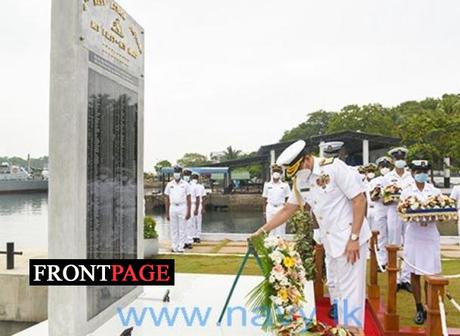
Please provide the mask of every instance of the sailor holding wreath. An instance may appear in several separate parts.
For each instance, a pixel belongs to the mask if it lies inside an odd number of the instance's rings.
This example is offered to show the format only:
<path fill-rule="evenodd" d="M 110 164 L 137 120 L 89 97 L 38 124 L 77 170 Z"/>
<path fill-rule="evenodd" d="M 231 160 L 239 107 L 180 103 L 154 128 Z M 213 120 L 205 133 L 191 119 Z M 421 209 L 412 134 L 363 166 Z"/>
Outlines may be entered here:
<path fill-rule="evenodd" d="M 339 324 L 350 327 L 364 328 L 366 262 L 368 251 L 368 243 L 371 233 L 365 217 L 366 207 L 365 186 L 356 179 L 356 173 L 340 159 L 332 158 L 320 158 L 313 156 L 307 148 L 305 141 L 299 140 L 283 150 L 276 163 L 287 168 L 287 174 L 294 178 L 293 189 L 287 203 L 275 216 L 256 231 L 255 235 L 269 232 L 288 220 L 297 210 L 301 206 L 307 205 L 313 212 L 318 223 L 322 242 L 334 273 L 338 306 L 338 316 Z"/>
<path fill-rule="evenodd" d="M 420 279 L 421 275 L 426 275 L 422 271 L 433 275 L 441 273 L 440 237 L 436 221 L 408 221 L 405 236 L 404 257 L 408 262 L 407 267 L 410 273 L 411 283 L 416 306 L 416 314 L 414 319 L 416 324 L 423 324 L 426 319 L 426 312 L 423 306 L 421 298 L 421 283 Z M 409 166 L 415 183 L 403 189 L 401 196 L 401 202 L 414 195 L 421 204 L 425 203 L 430 196 L 437 196 L 441 194 L 441 191 L 429 183 L 429 177 L 428 172 L 431 168 L 427 160 L 413 160 Z M 409 265 L 415 266 L 415 268 Z"/>

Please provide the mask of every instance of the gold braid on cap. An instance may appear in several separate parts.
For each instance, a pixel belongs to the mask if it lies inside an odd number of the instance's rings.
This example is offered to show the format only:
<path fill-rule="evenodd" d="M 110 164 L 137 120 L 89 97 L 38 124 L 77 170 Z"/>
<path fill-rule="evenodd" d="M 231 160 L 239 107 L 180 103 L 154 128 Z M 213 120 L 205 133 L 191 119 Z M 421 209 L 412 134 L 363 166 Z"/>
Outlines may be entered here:
<path fill-rule="evenodd" d="M 302 156 L 294 163 L 289 166 L 286 171 L 287 171 L 288 176 L 294 176 L 296 174 L 300 167 L 304 157 Z"/>

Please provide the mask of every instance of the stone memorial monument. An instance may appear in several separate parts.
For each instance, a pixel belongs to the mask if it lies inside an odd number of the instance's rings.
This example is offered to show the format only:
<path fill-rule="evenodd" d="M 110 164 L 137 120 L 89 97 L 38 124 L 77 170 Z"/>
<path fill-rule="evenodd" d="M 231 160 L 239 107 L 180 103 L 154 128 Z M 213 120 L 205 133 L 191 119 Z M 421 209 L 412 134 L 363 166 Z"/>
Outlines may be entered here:
<path fill-rule="evenodd" d="M 119 259 L 142 258 L 143 212 L 143 176 L 144 30 L 114 0 L 52 0 L 50 116 L 50 168 L 49 201 L 49 258 L 72 259 Z M 125 306 L 139 295 L 142 289 L 137 287 L 50 287 L 49 292 L 48 310 L 49 314 L 49 336 L 74 336 L 87 335 L 115 314 L 117 308 Z"/>

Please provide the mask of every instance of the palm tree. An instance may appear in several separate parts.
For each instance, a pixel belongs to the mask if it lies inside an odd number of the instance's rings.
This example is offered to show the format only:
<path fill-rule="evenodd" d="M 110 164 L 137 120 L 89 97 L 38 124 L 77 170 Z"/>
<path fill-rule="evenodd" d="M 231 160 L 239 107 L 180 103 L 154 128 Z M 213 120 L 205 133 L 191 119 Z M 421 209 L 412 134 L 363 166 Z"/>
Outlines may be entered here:
<path fill-rule="evenodd" d="M 241 155 L 241 150 L 235 150 L 231 147 L 233 146 L 228 146 L 224 152 L 224 153 L 222 156 L 222 161 L 226 161 L 238 159 Z"/>

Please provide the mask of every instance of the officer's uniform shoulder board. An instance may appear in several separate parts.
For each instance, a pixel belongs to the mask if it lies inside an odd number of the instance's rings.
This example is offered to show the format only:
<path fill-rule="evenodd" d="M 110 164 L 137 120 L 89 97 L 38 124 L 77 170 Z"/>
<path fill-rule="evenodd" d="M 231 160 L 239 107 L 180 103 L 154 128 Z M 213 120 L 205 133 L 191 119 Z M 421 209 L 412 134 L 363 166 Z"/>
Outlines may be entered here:
<path fill-rule="evenodd" d="M 333 163 L 335 158 L 331 157 L 332 158 L 322 158 L 320 161 L 320 166 L 323 166 L 328 165 Z"/>

